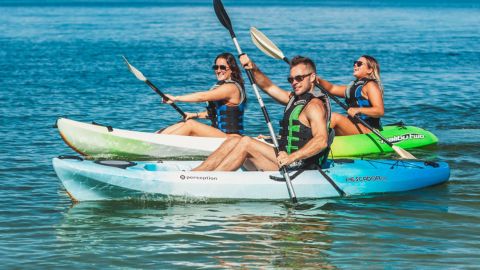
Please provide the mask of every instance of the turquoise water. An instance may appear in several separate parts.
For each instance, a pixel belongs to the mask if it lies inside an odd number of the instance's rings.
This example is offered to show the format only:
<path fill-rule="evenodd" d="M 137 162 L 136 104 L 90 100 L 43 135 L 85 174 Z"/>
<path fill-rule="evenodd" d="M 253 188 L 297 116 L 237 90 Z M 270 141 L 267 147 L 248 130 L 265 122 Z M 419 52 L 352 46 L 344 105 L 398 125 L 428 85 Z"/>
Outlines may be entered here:
<path fill-rule="evenodd" d="M 298 54 L 309 56 L 317 62 L 320 75 L 336 83 L 347 83 L 351 78 L 352 61 L 362 54 L 371 54 L 380 61 L 385 89 L 386 123 L 402 120 L 408 124 L 422 127 L 435 133 L 441 141 L 437 146 L 411 151 L 416 157 L 445 160 L 452 168 L 451 181 L 447 184 L 412 192 L 356 198 L 303 201 L 296 209 L 282 202 L 252 202 L 212 203 L 188 200 L 171 202 L 108 202 L 72 204 L 51 167 L 51 158 L 61 154 L 75 154 L 63 142 L 52 126 L 59 115 L 88 122 L 93 120 L 120 128 L 152 131 L 180 120 L 178 114 L 167 105 L 161 104 L 158 96 L 129 73 L 122 61 L 123 54 L 154 83 L 166 92 L 175 94 L 208 89 L 215 79 L 210 69 L 214 56 L 223 51 L 235 52 L 229 35 L 216 19 L 210 1 L 45 1 L 3 1 L 0 5 L 0 130 L 2 137 L 0 145 L 0 256 L 3 269 L 112 268 L 170 269 L 175 268 L 286 268 L 429 269 L 476 268 L 480 263 L 480 187 L 480 128 L 479 121 L 480 8 L 477 2 L 397 1 L 348 1 L 298 2 L 278 1 L 273 5 L 265 1 L 225 2 L 241 46 L 275 82 L 287 89 L 287 65 L 267 57 L 251 43 L 248 32 L 250 26 L 257 27 L 275 41 L 288 57 Z M 250 100 L 247 117 L 247 134 L 268 133 L 252 91 L 248 88 Z M 279 119 L 283 108 L 265 96 L 264 100 L 274 122 Z M 203 105 L 178 104 L 185 110 L 200 111 Z"/>

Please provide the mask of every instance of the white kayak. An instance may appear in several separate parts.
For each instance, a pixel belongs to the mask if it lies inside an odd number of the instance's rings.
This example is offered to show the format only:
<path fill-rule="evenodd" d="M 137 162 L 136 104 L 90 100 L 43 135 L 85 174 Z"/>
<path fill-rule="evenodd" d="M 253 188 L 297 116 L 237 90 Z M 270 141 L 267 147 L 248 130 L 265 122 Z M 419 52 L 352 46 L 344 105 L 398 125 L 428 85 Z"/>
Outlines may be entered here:
<path fill-rule="evenodd" d="M 162 158 L 198 156 L 207 156 L 219 146 L 225 140 L 221 138 L 171 135 L 125 130 L 96 124 L 90 124 L 59 117 L 57 121 L 57 126 L 62 139 L 79 154 L 96 158 L 106 158 L 132 160 L 148 160 Z M 334 138 L 329 157 L 348 157 L 382 153 L 394 151 L 387 144 L 372 134 L 360 134 L 348 136 L 338 136 Z M 385 126 L 381 134 L 396 145 L 405 149 L 427 146 L 435 143 L 439 140 L 431 133 L 418 127 L 399 125 Z"/>
<path fill-rule="evenodd" d="M 65 118 L 59 118 L 56 124 L 63 140 L 73 149 L 81 155 L 99 158 L 123 158 L 131 160 L 143 160 L 154 157 L 159 158 L 198 156 L 207 156 L 222 144 L 225 139 L 224 138 L 171 135 L 125 130 L 97 124 L 90 124 L 76 121 Z"/>
<path fill-rule="evenodd" d="M 53 158 L 53 167 L 73 201 L 112 200 L 127 200 L 131 199 L 150 200 L 173 197 L 182 197 L 229 200 L 285 200 L 289 198 L 285 182 L 278 171 L 246 171 L 241 169 L 233 172 L 221 171 L 208 172 L 190 171 L 201 161 L 169 161 L 147 162 L 109 161 L 91 161 L 76 157 Z M 451 172 L 447 163 L 410 160 L 363 160 L 343 159 L 328 162 L 323 174 L 316 170 L 306 170 L 298 174 L 291 172 L 292 183 L 298 199 L 334 197 L 405 191 L 427 187 L 448 181 Z"/>

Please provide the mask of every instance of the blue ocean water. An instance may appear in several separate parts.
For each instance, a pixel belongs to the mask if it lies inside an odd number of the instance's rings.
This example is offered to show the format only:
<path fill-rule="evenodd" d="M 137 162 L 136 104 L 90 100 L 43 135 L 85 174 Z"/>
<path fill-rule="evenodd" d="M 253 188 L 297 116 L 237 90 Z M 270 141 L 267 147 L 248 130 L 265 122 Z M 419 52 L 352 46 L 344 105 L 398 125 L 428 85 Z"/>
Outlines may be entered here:
<path fill-rule="evenodd" d="M 186 202 L 105 202 L 72 204 L 51 167 L 51 158 L 61 154 L 75 154 L 63 142 L 53 126 L 57 117 L 64 116 L 86 122 L 95 121 L 126 129 L 152 131 L 180 120 L 177 113 L 167 105 L 161 104 L 158 96 L 131 75 L 122 61 L 123 54 L 153 82 L 167 93 L 179 94 L 207 89 L 216 81 L 209 67 L 217 53 L 235 50 L 227 32 L 217 21 L 210 1 L 56 1 L 6 1 L 0 2 L 0 128 L 2 139 L 0 145 L 0 256 L 3 269 L 116 268 L 247 268 L 276 269 L 319 268 L 430 269 L 475 268 L 479 265 L 480 241 L 480 189 L 478 185 L 480 169 L 479 79 L 480 49 L 480 5 L 475 1 L 274 1 L 224 1 L 241 46 L 274 81 L 287 89 L 287 65 L 266 56 L 251 43 L 248 30 L 251 25 L 257 27 L 276 43 L 288 57 L 299 54 L 311 57 L 318 63 L 319 75 L 337 84 L 351 81 L 352 61 L 364 54 L 374 55 L 380 61 L 385 89 L 386 123 L 402 120 L 408 124 L 422 127 L 435 133 L 441 139 L 437 146 L 410 151 L 417 157 L 447 161 L 452 168 L 451 181 L 447 184 L 412 192 L 356 198 L 305 201 L 296 210 L 283 203 L 237 202 L 230 203 Z M 248 134 L 268 133 L 250 87 L 246 129 Z M 265 96 L 264 101 L 274 121 L 279 120 L 283 108 Z M 193 111 L 201 110 L 204 105 L 178 104 Z"/>

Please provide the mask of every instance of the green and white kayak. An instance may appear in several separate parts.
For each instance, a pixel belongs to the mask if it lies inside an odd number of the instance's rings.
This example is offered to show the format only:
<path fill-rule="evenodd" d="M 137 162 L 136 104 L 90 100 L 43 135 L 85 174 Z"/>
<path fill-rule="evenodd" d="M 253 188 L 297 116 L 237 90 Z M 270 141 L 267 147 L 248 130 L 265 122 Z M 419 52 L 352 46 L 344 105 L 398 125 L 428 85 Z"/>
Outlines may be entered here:
<path fill-rule="evenodd" d="M 114 158 L 132 160 L 141 160 L 162 158 L 197 156 L 207 156 L 223 142 L 225 138 L 201 137 L 160 134 L 119 129 L 104 125 L 83 123 L 65 118 L 59 118 L 56 123 L 62 139 L 73 149 L 81 155 L 97 158 Z M 332 145 L 331 156 L 336 157 L 351 157 L 390 152 L 394 151 L 373 133 L 348 136 L 336 136 Z M 393 125 L 385 126 L 381 134 L 394 144 L 404 149 L 416 148 L 434 144 L 438 141 L 437 137 L 430 132 L 414 126 Z"/>

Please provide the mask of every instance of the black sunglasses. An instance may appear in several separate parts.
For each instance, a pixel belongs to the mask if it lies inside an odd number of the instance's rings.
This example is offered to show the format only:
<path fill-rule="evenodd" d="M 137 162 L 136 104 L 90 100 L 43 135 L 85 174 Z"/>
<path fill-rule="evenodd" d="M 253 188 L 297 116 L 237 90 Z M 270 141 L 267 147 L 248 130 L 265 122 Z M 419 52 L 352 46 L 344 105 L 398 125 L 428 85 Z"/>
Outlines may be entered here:
<path fill-rule="evenodd" d="M 220 69 L 221 70 L 226 71 L 228 69 L 226 65 L 213 65 L 212 68 L 215 72 L 219 67 Z"/>
<path fill-rule="evenodd" d="M 300 82 L 303 81 L 305 77 L 309 76 L 313 73 L 309 73 L 304 75 L 299 75 L 292 77 L 288 77 L 287 79 L 290 84 L 293 83 L 294 79 L 296 82 Z"/>
<path fill-rule="evenodd" d="M 364 63 L 360 61 L 354 61 L 353 64 L 355 66 L 360 67 L 365 64 L 366 63 Z"/>

